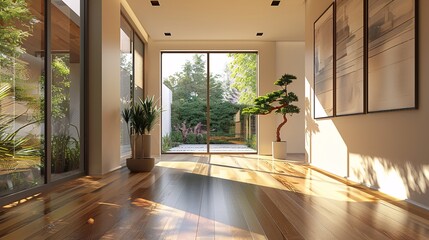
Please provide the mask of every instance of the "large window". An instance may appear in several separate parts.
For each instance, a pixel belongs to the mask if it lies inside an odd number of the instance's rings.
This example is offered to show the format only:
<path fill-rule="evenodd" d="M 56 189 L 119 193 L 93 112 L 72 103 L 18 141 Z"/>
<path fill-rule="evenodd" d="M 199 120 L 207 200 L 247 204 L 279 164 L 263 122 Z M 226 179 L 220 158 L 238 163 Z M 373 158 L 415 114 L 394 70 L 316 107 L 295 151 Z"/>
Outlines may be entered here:
<path fill-rule="evenodd" d="M 52 134 L 51 141 L 52 145 L 51 149 L 51 170 L 53 179 L 63 177 L 81 171 L 81 143 L 80 139 L 81 131 L 81 96 L 83 91 L 83 87 L 81 79 L 82 74 L 81 53 L 80 0 L 52 0 L 50 5 L 51 11 L 51 60 L 51 80 L 51 127 Z"/>
<path fill-rule="evenodd" d="M 162 116 L 162 153 L 191 152 L 217 152 L 256 153 L 256 118 L 251 116 L 241 114 L 241 110 L 251 104 L 257 95 L 257 53 L 252 52 L 242 53 L 221 53 L 217 52 L 205 53 L 197 53 L 163 52 L 162 57 L 162 105 L 163 109 Z"/>
<path fill-rule="evenodd" d="M 121 70 L 120 75 L 120 99 L 121 113 L 125 106 L 130 105 L 133 101 L 137 101 L 141 98 L 143 98 L 143 65 L 144 45 L 142 41 L 133 30 L 131 26 L 125 18 L 121 15 L 120 40 L 120 48 L 121 52 L 120 67 Z M 121 117 L 121 130 L 120 134 L 121 152 L 121 159 L 124 160 L 125 158 L 130 156 L 131 152 L 130 140 L 127 125 Z"/>
<path fill-rule="evenodd" d="M 81 44 L 82 22 L 81 12 L 83 1 L 79 0 L 16 0 L 14 1 L 0 1 L 0 197 L 50 182 L 83 171 L 83 157 L 81 144 L 82 130 L 82 96 L 83 92 L 82 79 L 82 54 L 83 44 Z M 50 31 L 45 30 L 45 26 L 49 27 Z"/>

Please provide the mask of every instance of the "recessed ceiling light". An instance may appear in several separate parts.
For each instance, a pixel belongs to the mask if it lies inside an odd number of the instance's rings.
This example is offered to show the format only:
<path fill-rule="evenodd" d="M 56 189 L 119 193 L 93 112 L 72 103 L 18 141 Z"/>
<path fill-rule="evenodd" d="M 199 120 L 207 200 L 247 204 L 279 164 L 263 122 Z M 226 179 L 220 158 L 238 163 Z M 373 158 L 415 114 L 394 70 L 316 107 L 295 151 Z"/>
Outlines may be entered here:
<path fill-rule="evenodd" d="M 150 1 L 152 6 L 160 6 L 160 5 L 159 1 L 155 0 L 151 0 L 153 1 Z"/>
<path fill-rule="evenodd" d="M 273 0 L 271 4 L 271 6 L 279 6 L 280 2 L 279 0 Z"/>
<path fill-rule="evenodd" d="M 258 32 L 257 34 L 256 32 L 256 36 L 262 36 L 264 34 L 262 32 Z"/>
<path fill-rule="evenodd" d="M 169 32 L 165 32 L 164 35 L 167 36 L 171 36 L 173 35 Z"/>

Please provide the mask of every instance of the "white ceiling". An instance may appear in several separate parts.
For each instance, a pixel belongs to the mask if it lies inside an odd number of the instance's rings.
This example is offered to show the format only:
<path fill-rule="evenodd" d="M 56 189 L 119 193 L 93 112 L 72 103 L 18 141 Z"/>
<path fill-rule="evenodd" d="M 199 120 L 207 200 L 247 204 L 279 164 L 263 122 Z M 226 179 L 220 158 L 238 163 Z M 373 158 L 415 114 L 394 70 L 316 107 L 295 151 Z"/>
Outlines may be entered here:
<path fill-rule="evenodd" d="M 280 5 L 277 7 L 271 7 L 271 0 L 159 0 L 161 6 L 157 7 L 153 7 L 149 0 L 126 0 L 129 4 L 152 40 L 245 40 L 268 41 L 304 41 L 305 15 L 305 0 L 280 0 Z M 169 32 L 173 35 L 169 37 L 164 36 L 164 32 Z M 257 37 L 256 32 L 263 32 L 263 37 Z"/>

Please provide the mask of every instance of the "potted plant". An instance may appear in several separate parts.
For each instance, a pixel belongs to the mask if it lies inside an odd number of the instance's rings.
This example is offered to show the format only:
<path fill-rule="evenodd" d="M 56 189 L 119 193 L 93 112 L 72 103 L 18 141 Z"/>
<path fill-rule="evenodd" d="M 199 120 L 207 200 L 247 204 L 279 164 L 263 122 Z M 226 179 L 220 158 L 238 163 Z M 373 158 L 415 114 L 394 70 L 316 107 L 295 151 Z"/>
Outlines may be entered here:
<path fill-rule="evenodd" d="M 292 115 L 300 112 L 300 108 L 291 103 L 298 101 L 298 98 L 295 93 L 291 92 L 287 89 L 288 85 L 292 83 L 296 78 L 295 76 L 288 74 L 284 74 L 281 78 L 277 80 L 274 84 L 280 87 L 281 90 L 274 91 L 266 94 L 266 95 L 258 97 L 254 100 L 254 105 L 243 109 L 243 114 L 261 115 L 265 115 L 269 114 L 273 112 L 282 116 L 283 121 L 277 126 L 276 133 L 276 141 L 272 143 L 272 147 L 273 157 L 279 159 L 286 159 L 287 151 L 287 145 L 286 141 L 282 141 L 280 135 L 281 128 L 288 122 L 287 114 Z"/>
<path fill-rule="evenodd" d="M 140 99 L 123 110 L 121 114 L 128 127 L 127 129 L 130 138 L 132 153 L 132 157 L 127 160 L 127 167 L 132 171 L 149 171 L 153 168 L 155 160 L 151 157 L 150 146 L 150 133 L 159 119 L 161 108 L 157 106 L 157 102 L 154 101 L 154 97 L 146 97 L 144 100 Z"/>

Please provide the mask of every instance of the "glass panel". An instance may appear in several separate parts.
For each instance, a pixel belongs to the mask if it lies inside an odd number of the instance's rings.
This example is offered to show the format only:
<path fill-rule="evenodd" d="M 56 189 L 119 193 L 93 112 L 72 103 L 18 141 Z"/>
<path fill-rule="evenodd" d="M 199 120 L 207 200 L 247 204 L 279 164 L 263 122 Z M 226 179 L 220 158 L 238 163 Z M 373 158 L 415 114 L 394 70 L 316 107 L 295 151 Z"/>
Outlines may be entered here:
<path fill-rule="evenodd" d="M 80 0 L 51 0 L 51 27 L 52 33 L 51 38 L 52 60 L 51 64 L 52 80 L 52 97 L 51 102 L 52 112 L 51 116 L 52 124 L 52 149 L 51 156 L 52 160 L 51 165 L 52 179 L 54 180 L 77 173 L 82 170 L 80 167 L 80 132 L 81 92 L 83 89 L 81 83 L 80 40 Z"/>
<path fill-rule="evenodd" d="M 43 164 L 42 156 L 43 152 L 44 94 L 42 84 L 44 80 L 43 74 L 44 64 L 44 5 L 42 0 L 25 1 L 21 0 L 0 2 L 0 24 L 1 28 L 0 35 L 0 196 L 30 188 L 44 183 L 42 174 Z"/>
<path fill-rule="evenodd" d="M 133 44 L 132 40 L 133 32 L 131 27 L 122 16 L 121 18 L 120 41 L 121 58 L 120 69 L 120 93 L 121 111 L 128 105 L 132 98 L 131 94 L 133 90 L 132 88 L 133 68 L 133 53 L 132 55 Z M 121 130 L 120 134 L 121 150 L 121 160 L 131 155 L 131 150 L 130 139 L 127 126 L 125 122 L 121 116 Z"/>
<path fill-rule="evenodd" d="M 256 88 L 257 84 L 257 53 L 210 53 L 210 90 L 209 94 L 210 98 L 210 152 L 237 152 L 256 153 L 256 129 L 255 116 L 241 115 L 241 109 L 252 104 L 257 94 Z"/>
<path fill-rule="evenodd" d="M 134 40 L 135 38 L 134 51 L 134 73 L 135 77 L 134 88 L 134 101 L 138 101 L 139 98 L 143 98 L 143 89 L 144 87 L 143 83 L 144 69 L 143 55 L 144 51 L 144 45 L 143 43 L 137 35 L 135 35 Z"/>
<path fill-rule="evenodd" d="M 207 118 L 206 114 L 207 110 L 207 54 L 179 53 L 162 53 L 162 105 L 163 109 L 162 116 L 162 152 L 207 152 Z"/>

